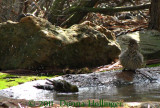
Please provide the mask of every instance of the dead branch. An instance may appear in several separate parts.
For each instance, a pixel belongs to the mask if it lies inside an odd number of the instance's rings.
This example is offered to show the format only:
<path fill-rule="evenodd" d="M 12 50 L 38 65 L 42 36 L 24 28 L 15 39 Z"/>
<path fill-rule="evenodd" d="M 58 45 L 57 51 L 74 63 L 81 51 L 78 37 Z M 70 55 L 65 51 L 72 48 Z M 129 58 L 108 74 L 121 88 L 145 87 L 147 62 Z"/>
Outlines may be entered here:
<path fill-rule="evenodd" d="M 137 10 L 148 9 L 149 8 L 151 4 L 147 4 L 145 5 L 134 6 L 126 7 L 116 7 L 102 8 L 94 8 L 80 7 L 73 7 L 69 9 L 66 13 L 67 14 L 77 12 L 96 12 L 105 14 L 109 15 L 113 14 L 117 12 L 128 11 L 133 11 Z"/>

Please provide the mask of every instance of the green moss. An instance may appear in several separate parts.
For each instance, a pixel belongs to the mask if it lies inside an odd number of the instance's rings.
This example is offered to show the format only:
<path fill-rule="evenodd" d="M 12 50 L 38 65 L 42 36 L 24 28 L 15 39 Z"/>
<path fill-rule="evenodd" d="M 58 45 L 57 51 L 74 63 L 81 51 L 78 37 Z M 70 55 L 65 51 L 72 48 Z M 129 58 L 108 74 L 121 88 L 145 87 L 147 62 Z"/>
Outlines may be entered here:
<path fill-rule="evenodd" d="M 18 85 L 29 81 L 40 80 L 48 78 L 52 78 L 56 76 L 24 76 L 12 75 L 4 73 L 0 73 L 0 90 L 3 89 Z"/>
<path fill-rule="evenodd" d="M 154 64 L 148 65 L 145 67 L 155 67 L 160 66 L 160 62 L 159 64 Z"/>

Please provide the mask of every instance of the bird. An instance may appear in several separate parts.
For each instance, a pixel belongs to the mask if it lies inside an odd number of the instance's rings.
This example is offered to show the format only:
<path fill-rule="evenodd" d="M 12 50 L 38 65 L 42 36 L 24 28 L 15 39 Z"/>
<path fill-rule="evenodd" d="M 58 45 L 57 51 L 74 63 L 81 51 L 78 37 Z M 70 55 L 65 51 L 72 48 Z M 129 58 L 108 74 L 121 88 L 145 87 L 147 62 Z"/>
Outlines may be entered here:
<path fill-rule="evenodd" d="M 73 85 L 68 82 L 64 80 L 55 80 L 45 79 L 50 82 L 48 83 L 49 82 L 45 83 L 49 85 L 39 85 L 33 86 L 39 89 L 52 90 L 54 90 L 58 92 L 65 93 L 74 93 L 79 91 L 77 86 L 75 85 Z"/>
<path fill-rule="evenodd" d="M 144 58 L 142 54 L 141 54 L 139 50 L 139 46 L 136 40 L 131 38 L 130 40 L 129 38 L 129 41 L 128 48 L 122 52 L 119 56 L 119 58 L 120 62 L 124 69 L 122 70 L 127 70 L 134 71 L 138 68 L 141 68 L 143 64 L 143 58 Z"/>

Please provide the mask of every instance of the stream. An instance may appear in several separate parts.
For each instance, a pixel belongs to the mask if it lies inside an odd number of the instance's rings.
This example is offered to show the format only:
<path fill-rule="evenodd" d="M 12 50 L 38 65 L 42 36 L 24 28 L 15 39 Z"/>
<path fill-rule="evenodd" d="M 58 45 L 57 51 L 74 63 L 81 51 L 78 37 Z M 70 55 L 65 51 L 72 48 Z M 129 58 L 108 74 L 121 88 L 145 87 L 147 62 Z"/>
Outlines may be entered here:
<path fill-rule="evenodd" d="M 80 100 L 78 101 L 89 99 L 103 99 L 111 101 L 118 101 L 123 100 L 127 102 L 132 101 L 142 102 L 147 101 L 160 101 L 160 70 L 155 70 L 151 72 L 149 71 L 154 69 L 152 68 L 147 68 L 146 71 L 150 73 L 150 74 L 153 78 L 157 79 L 156 81 L 152 82 L 146 77 L 144 77 L 144 75 L 136 73 L 136 74 L 128 72 L 121 72 L 120 70 L 112 71 L 99 72 L 87 74 L 78 74 L 76 75 L 70 74 L 53 78 L 55 80 L 62 79 L 67 81 L 71 83 L 72 84 L 77 85 L 79 89 L 79 93 L 60 93 L 53 91 L 44 90 L 33 87 L 35 85 L 39 84 L 43 85 L 48 81 L 46 80 L 40 80 L 29 82 L 16 86 L 10 88 L 4 89 L 0 91 L 0 96 L 9 97 L 7 98 L 22 99 L 40 101 L 51 101 L 56 100 L 54 101 L 67 100 Z M 144 68 L 143 71 L 145 70 Z"/>

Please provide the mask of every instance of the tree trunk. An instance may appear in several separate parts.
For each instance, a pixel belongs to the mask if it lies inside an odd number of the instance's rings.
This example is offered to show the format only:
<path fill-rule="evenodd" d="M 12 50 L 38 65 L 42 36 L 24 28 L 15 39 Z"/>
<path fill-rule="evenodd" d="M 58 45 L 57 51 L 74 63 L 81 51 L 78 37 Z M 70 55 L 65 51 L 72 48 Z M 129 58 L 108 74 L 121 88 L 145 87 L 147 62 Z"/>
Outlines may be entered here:
<path fill-rule="evenodd" d="M 160 31 L 160 0 L 152 0 L 151 2 L 150 15 L 149 29 L 154 29 Z"/>

